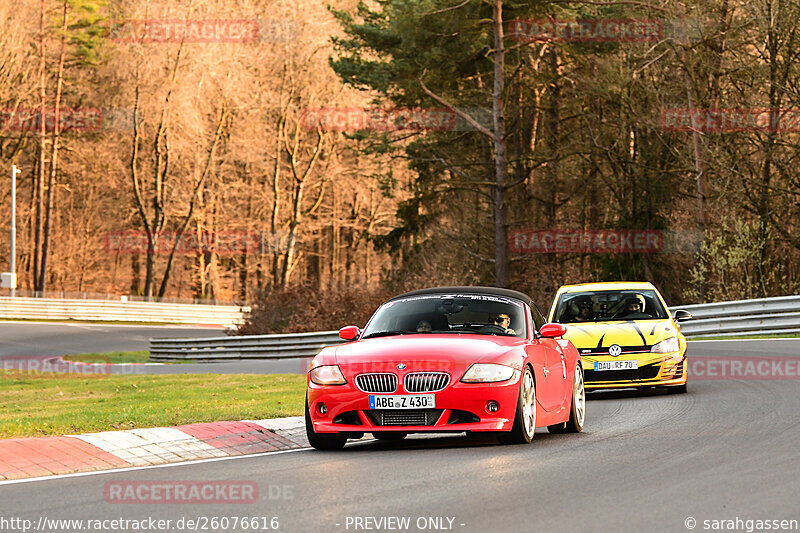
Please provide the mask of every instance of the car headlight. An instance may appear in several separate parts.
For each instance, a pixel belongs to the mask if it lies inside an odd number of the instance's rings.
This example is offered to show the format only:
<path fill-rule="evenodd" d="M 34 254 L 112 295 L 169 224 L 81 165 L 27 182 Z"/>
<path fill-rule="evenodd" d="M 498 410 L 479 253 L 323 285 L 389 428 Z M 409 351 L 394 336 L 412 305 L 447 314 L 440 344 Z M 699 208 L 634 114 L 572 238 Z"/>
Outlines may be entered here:
<path fill-rule="evenodd" d="M 347 383 L 341 371 L 337 365 L 326 365 L 324 366 L 320 366 L 315 368 L 310 371 L 310 378 L 312 382 L 318 385 L 341 385 Z"/>
<path fill-rule="evenodd" d="M 511 378 L 514 373 L 514 368 L 508 366 L 497 364 L 486 364 L 476 363 L 470 367 L 461 379 L 462 382 L 469 383 L 484 383 L 505 381 Z"/>
<path fill-rule="evenodd" d="M 671 337 L 652 346 L 651 351 L 653 353 L 667 353 L 676 352 L 680 350 L 679 343 L 677 337 Z"/>

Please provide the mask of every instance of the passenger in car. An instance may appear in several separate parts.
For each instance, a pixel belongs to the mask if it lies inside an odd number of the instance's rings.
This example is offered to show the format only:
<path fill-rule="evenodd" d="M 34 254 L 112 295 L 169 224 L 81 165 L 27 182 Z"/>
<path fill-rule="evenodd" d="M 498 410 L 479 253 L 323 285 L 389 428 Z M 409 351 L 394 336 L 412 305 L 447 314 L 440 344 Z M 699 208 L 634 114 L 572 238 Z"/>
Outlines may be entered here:
<path fill-rule="evenodd" d="M 581 296 L 575 299 L 575 305 L 579 311 L 574 316 L 572 321 L 581 322 L 595 321 L 595 314 L 593 309 L 594 305 L 590 296 Z"/>

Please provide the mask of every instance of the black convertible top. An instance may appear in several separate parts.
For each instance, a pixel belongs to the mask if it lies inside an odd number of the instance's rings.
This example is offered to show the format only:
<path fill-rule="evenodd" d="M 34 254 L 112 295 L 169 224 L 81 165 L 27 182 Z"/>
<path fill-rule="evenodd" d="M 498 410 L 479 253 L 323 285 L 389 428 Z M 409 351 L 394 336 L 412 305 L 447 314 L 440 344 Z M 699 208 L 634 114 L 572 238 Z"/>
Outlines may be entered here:
<path fill-rule="evenodd" d="M 445 293 L 480 294 L 486 294 L 513 298 L 521 301 L 525 303 L 529 306 L 535 308 L 530 297 L 523 293 L 508 289 L 493 287 L 471 286 L 454 286 L 452 287 L 435 287 L 422 289 L 409 292 L 394 297 L 389 300 L 390 301 L 415 295 L 428 294 Z"/>

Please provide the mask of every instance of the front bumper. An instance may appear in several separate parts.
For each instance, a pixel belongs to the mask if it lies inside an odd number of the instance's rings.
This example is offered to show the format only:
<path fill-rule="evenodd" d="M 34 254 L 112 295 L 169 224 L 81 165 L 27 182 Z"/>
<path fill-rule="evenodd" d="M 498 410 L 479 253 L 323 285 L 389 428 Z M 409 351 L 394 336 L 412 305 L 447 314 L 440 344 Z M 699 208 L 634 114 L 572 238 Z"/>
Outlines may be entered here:
<path fill-rule="evenodd" d="M 637 359 L 639 366 L 638 370 L 604 371 L 594 371 L 594 362 L 614 360 L 609 358 L 583 357 L 585 386 L 586 390 L 663 386 L 678 386 L 687 383 L 687 369 L 688 363 L 685 355 L 675 354 L 659 354 L 655 360 L 651 357 Z"/>
<path fill-rule="evenodd" d="M 503 382 L 482 384 L 451 383 L 442 391 L 427 394 L 435 394 L 436 410 L 369 410 L 369 394 L 356 388 L 352 382 L 337 386 L 319 386 L 309 381 L 307 393 L 310 417 L 316 433 L 336 433 L 340 432 L 355 433 L 387 432 L 391 431 L 409 433 L 484 431 L 510 431 L 514 421 L 519 391 L 520 372 L 516 371 L 511 379 Z M 417 411 L 426 411 L 424 423 L 404 424 L 403 415 L 407 415 L 408 420 L 424 416 Z M 496 412 L 489 412 L 487 406 L 488 401 L 495 401 L 500 406 Z M 328 411 L 322 415 L 319 408 L 323 402 Z M 392 394 L 409 394 L 401 389 Z M 380 423 L 385 418 L 391 425 Z"/>

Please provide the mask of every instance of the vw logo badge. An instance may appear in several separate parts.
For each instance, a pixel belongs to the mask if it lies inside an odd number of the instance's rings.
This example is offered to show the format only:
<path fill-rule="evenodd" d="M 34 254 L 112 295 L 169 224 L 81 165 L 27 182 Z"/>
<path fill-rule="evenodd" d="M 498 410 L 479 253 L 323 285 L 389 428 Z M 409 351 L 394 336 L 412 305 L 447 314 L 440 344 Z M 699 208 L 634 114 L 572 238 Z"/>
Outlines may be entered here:
<path fill-rule="evenodd" d="M 616 344 L 614 344 L 609 347 L 608 352 L 610 356 L 616 357 L 620 355 L 622 351 L 621 347 Z"/>
<path fill-rule="evenodd" d="M 397 369 L 402 370 L 408 367 L 407 366 L 407 365 L 403 363 L 399 363 L 401 364 L 397 364 L 396 367 Z"/>

